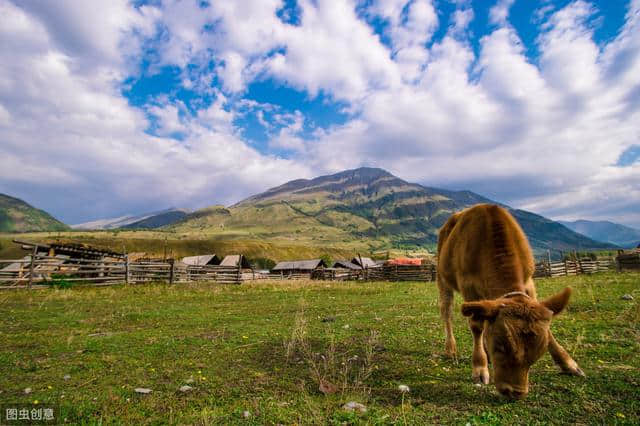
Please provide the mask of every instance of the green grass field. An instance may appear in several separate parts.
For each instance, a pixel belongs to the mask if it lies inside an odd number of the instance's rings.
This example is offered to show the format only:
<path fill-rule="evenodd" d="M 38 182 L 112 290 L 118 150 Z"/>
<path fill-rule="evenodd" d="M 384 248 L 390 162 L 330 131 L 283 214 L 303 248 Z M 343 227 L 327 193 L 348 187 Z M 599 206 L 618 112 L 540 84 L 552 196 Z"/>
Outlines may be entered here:
<path fill-rule="evenodd" d="M 0 401 L 59 405 L 67 422 L 90 424 L 344 424 L 522 424 L 567 423 L 590 424 L 637 424 L 640 420 L 640 274 L 606 274 L 539 280 L 537 284 L 541 299 L 569 285 L 575 290 L 570 307 L 551 324 L 556 336 L 586 372 L 587 379 L 560 375 L 548 353 L 532 367 L 530 396 L 521 402 L 509 402 L 498 395 L 492 386 L 478 387 L 472 384 L 470 363 L 471 337 L 457 305 L 455 323 L 460 356 L 458 362 L 443 358 L 443 332 L 438 316 L 436 283 L 386 283 L 266 282 L 239 286 L 203 285 L 151 285 L 0 292 Z M 367 413 L 347 412 L 341 407 L 351 400 L 366 405 Z M 139 395 L 133 389 L 140 387 L 153 389 L 151 394 Z M 186 394 L 177 390 L 186 383 L 194 388 Z M 397 388 L 404 383 L 411 391 L 403 395 Z M 634 301 L 621 300 L 621 294 L 634 294 Z"/>

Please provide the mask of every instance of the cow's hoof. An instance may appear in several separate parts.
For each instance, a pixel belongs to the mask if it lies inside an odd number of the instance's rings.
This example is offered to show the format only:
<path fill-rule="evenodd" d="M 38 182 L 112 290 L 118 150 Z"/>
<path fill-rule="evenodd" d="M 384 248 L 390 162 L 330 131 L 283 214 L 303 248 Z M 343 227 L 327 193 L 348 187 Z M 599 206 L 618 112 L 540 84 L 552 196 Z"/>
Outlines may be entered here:
<path fill-rule="evenodd" d="M 567 365 L 562 368 L 564 374 L 581 377 L 586 377 L 585 373 L 584 372 L 578 365 L 575 361 L 571 360 L 571 362 Z"/>
<path fill-rule="evenodd" d="M 586 377 L 586 375 L 582 369 L 576 365 L 575 368 L 568 368 L 563 370 L 563 373 L 569 375 L 580 377 Z"/>
<path fill-rule="evenodd" d="M 486 385 L 490 383 L 490 378 L 488 370 L 486 368 L 484 369 L 479 369 L 473 373 L 472 378 L 474 383 L 479 384 L 484 384 Z"/>

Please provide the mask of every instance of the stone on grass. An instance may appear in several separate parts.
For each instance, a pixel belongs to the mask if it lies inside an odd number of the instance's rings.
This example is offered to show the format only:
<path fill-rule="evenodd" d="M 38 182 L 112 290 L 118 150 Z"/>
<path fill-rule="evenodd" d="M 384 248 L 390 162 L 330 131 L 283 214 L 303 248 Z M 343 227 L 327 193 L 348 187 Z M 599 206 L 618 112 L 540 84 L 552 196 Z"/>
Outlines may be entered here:
<path fill-rule="evenodd" d="M 248 418 L 252 415 L 251 414 L 249 411 L 245 410 L 246 411 L 243 411 L 242 415 L 244 418 Z"/>
<path fill-rule="evenodd" d="M 367 410 L 366 406 L 360 403 L 353 401 L 352 401 L 345 404 L 344 404 L 342 408 L 347 411 L 357 411 L 361 413 L 365 413 Z"/>
<path fill-rule="evenodd" d="M 141 394 L 148 394 L 152 392 L 152 390 L 147 388 L 135 388 L 135 392 Z"/>
<path fill-rule="evenodd" d="M 67 381 L 70 380 L 71 376 L 68 374 L 67 374 L 63 376 L 63 380 Z"/>
<path fill-rule="evenodd" d="M 178 389 L 182 392 L 188 392 L 192 390 L 193 388 L 193 387 L 186 385 L 182 386 Z"/>
<path fill-rule="evenodd" d="M 632 295 L 630 294 L 625 294 L 621 296 L 621 299 L 624 300 L 632 300 L 634 299 Z"/>
<path fill-rule="evenodd" d="M 24 389 L 24 393 L 26 394 L 30 394 L 32 392 L 32 388 L 30 387 L 28 387 Z"/>

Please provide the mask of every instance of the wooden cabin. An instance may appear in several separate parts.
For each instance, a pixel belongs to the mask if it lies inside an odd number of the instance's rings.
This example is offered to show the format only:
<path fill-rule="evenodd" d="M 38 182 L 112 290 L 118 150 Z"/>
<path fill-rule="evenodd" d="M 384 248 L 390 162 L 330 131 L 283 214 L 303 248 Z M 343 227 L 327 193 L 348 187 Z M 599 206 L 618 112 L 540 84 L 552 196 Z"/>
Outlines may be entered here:
<path fill-rule="evenodd" d="M 347 260 L 339 260 L 334 262 L 334 263 L 331 268 L 340 269 L 357 270 L 361 270 L 363 269 L 360 265 L 356 264 L 351 261 Z"/>
<path fill-rule="evenodd" d="M 297 278 L 304 279 L 310 279 L 313 271 L 327 267 L 326 263 L 321 259 L 311 259 L 313 260 L 308 260 L 286 261 L 280 262 L 271 270 L 271 274 L 284 278 L 293 279 Z"/>

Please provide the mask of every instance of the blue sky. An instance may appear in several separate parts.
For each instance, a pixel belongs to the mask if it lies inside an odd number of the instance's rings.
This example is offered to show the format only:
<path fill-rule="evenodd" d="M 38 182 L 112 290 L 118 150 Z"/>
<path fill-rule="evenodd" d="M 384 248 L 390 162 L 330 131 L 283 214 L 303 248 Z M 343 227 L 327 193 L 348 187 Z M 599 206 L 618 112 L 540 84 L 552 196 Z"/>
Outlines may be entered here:
<path fill-rule="evenodd" d="M 609 219 L 640 228 L 640 0 L 487 1 L 443 0 L 262 0 L 234 2 L 176 0 L 138 1 L 117 0 L 95 4 L 73 0 L 53 2 L 0 0 L 0 70 L 0 191 L 22 198 L 70 223 L 178 206 L 196 208 L 214 204 L 229 204 L 288 180 L 335 172 L 364 165 L 382 167 L 407 180 L 450 189 L 470 189 L 488 197 L 558 219 Z"/>

